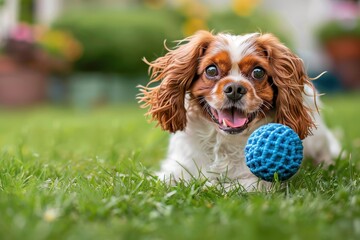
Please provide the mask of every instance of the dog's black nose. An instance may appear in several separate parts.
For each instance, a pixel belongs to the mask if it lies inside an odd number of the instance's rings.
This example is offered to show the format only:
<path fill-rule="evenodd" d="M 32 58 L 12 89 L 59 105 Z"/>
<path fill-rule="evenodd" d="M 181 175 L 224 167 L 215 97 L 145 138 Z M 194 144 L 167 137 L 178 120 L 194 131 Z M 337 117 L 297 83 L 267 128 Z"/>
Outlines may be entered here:
<path fill-rule="evenodd" d="M 226 96 L 230 99 L 234 101 L 236 101 L 242 98 L 242 96 L 246 94 L 247 90 L 246 88 L 238 83 L 233 82 L 226 85 L 225 86 L 223 90 Z"/>

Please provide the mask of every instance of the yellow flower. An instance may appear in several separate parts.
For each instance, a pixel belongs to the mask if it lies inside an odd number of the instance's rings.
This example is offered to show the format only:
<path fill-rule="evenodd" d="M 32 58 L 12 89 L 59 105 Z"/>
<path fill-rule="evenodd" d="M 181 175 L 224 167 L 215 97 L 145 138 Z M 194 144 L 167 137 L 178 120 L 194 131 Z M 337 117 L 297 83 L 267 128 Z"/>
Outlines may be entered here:
<path fill-rule="evenodd" d="M 190 18 L 184 23 L 183 28 L 183 32 L 185 36 L 189 36 L 196 32 L 196 31 L 201 30 L 208 30 L 208 28 L 206 24 L 205 20 L 198 18 Z"/>
<path fill-rule="evenodd" d="M 82 52 L 82 47 L 80 43 L 71 35 L 71 33 L 65 31 L 53 30 L 43 28 L 37 31 L 37 40 L 38 44 L 51 54 L 56 56 L 61 57 L 70 62 L 77 60 L 81 56 Z"/>
<path fill-rule="evenodd" d="M 260 0 L 233 0 L 232 3 L 232 7 L 236 14 L 237 14 L 240 16 L 248 16 L 252 14 L 252 13 L 259 4 L 260 2 Z"/>

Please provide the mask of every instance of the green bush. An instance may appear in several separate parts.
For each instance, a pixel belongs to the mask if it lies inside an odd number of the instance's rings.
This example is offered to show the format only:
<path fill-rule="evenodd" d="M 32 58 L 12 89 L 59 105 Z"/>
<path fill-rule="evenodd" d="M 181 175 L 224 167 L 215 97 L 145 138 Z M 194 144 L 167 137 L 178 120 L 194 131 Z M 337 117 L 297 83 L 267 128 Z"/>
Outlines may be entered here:
<path fill-rule="evenodd" d="M 128 10 L 85 11 L 79 12 L 78 11 L 65 15 L 55 23 L 55 28 L 65 29 L 69 31 L 82 43 L 84 51 L 83 55 L 79 61 L 75 64 L 75 69 L 82 71 L 116 72 L 124 74 L 131 74 L 146 73 L 147 65 L 140 60 L 145 56 L 151 59 L 155 55 L 159 55 L 164 51 L 163 42 L 165 38 L 171 41 L 182 38 L 180 24 L 181 20 L 180 16 L 171 12 L 143 10 Z"/>
<path fill-rule="evenodd" d="M 127 74 L 144 74 L 147 70 L 147 65 L 140 60 L 145 56 L 148 60 L 152 60 L 166 52 L 163 43 L 166 38 L 169 47 L 174 46 L 173 40 L 183 39 L 182 28 L 185 18 L 181 13 L 175 11 L 165 10 L 132 9 L 96 10 L 86 10 L 82 9 L 82 11 L 74 11 L 65 15 L 57 21 L 54 27 L 69 30 L 83 45 L 84 53 L 80 60 L 75 64 L 75 69 L 82 71 L 94 71 Z M 262 12 L 253 17 L 240 17 L 233 13 L 229 12 L 213 13 L 208 21 L 209 29 L 218 32 L 227 31 L 236 34 L 240 34 L 258 31 L 267 32 L 273 32 L 280 37 L 280 39 L 288 43 L 289 42 L 272 17 L 265 17 Z"/>
<path fill-rule="evenodd" d="M 319 41 L 323 43 L 329 41 L 329 40 L 341 37 L 353 37 L 360 38 L 360 19 L 358 19 L 353 22 L 345 22 L 334 20 L 325 23 L 317 29 L 317 34 Z"/>

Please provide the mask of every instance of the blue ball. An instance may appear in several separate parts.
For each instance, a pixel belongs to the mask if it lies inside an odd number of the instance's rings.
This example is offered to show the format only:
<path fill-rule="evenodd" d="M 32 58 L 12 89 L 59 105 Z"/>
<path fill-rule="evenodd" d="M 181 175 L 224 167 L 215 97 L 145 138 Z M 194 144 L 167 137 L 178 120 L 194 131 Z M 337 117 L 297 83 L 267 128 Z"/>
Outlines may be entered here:
<path fill-rule="evenodd" d="M 286 180 L 293 176 L 299 170 L 303 157 L 303 147 L 301 139 L 299 137 L 291 128 L 281 124 L 270 123 L 259 128 L 252 133 L 249 138 L 246 145 L 245 150 L 246 163 L 252 173 L 262 179 L 269 182 L 274 181 L 274 174 L 277 173 L 280 181 Z"/>

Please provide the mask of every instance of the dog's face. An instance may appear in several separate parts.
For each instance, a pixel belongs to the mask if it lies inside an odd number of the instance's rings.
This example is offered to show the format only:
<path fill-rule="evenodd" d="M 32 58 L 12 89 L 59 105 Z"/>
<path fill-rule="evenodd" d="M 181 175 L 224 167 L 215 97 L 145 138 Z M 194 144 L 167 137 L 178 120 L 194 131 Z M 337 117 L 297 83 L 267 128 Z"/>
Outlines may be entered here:
<path fill-rule="evenodd" d="M 197 76 L 190 89 L 192 101 L 200 105 L 204 115 L 209 119 L 214 122 L 221 131 L 232 134 L 237 134 L 242 132 L 258 120 L 265 117 L 274 107 L 275 94 L 276 94 L 271 77 L 271 68 L 266 58 L 266 52 L 255 44 L 257 34 L 242 36 L 218 35 L 216 40 L 210 43 L 204 55 L 199 61 L 199 65 L 197 71 Z"/>
<path fill-rule="evenodd" d="M 292 53 L 272 35 L 251 34 L 240 36 L 225 34 L 214 35 L 208 32 L 202 31 L 187 39 L 175 49 L 170 51 L 164 56 L 149 64 L 152 71 L 152 82 L 161 81 L 160 85 L 156 87 L 143 87 L 141 101 L 145 102 L 144 106 L 150 106 L 149 113 L 159 122 L 163 129 L 173 132 L 185 129 L 186 121 L 185 95 L 190 95 L 189 105 L 198 112 L 204 121 L 209 121 L 220 131 L 230 134 L 240 134 L 258 121 L 272 114 L 275 121 L 290 126 L 303 138 L 308 135 L 313 124 L 309 111 L 303 104 L 303 93 L 305 84 L 312 86 L 305 74 L 302 61 Z"/>

